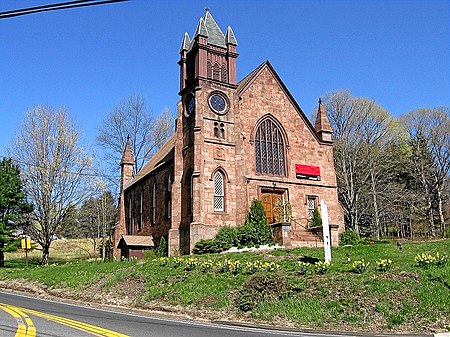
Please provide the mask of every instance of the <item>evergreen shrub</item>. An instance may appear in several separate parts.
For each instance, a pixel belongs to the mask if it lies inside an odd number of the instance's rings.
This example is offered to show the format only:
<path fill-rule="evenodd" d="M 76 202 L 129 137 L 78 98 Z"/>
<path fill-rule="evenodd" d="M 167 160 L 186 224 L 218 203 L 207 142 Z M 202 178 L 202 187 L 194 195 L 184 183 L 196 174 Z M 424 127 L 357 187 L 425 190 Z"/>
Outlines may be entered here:
<path fill-rule="evenodd" d="M 354 245 L 358 243 L 359 241 L 359 236 L 357 232 L 350 230 L 345 230 L 340 236 L 340 245 Z"/>

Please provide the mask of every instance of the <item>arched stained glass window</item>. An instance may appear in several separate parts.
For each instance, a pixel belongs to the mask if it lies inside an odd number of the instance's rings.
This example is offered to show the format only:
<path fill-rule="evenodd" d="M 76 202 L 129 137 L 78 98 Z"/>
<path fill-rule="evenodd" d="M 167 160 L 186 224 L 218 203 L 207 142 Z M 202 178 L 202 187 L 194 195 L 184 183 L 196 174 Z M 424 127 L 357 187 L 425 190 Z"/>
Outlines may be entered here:
<path fill-rule="evenodd" d="M 279 176 L 285 176 L 286 173 L 285 168 L 285 146 L 281 130 L 275 122 L 271 118 L 267 118 L 261 122 L 256 132 L 255 141 L 256 172 L 259 174 L 265 174 Z"/>
<path fill-rule="evenodd" d="M 225 200 L 224 175 L 221 171 L 217 171 L 214 175 L 213 181 L 214 185 L 214 198 L 213 203 L 214 207 L 214 211 L 219 212 L 224 212 Z"/>

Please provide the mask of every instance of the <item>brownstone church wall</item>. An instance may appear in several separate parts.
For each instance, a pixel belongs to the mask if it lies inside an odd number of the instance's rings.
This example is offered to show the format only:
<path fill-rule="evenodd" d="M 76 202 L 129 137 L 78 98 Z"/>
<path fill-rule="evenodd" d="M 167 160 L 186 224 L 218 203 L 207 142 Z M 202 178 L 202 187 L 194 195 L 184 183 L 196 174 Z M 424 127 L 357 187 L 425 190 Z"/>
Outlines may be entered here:
<path fill-rule="evenodd" d="M 171 224 L 172 210 L 167 209 L 170 204 L 168 201 L 171 193 L 168 189 L 168 176 L 173 174 L 173 164 L 169 164 L 164 167 L 160 168 L 148 175 L 143 177 L 125 190 L 125 207 L 126 211 L 125 218 L 126 226 L 128 235 L 151 235 L 158 246 L 161 237 L 165 236 L 166 240 Z M 155 223 L 152 222 L 152 191 L 154 182 L 156 185 L 156 203 L 155 208 L 156 212 Z M 141 192 L 142 194 L 142 217 L 141 214 Z M 130 212 L 130 199 L 131 201 L 131 215 Z"/>

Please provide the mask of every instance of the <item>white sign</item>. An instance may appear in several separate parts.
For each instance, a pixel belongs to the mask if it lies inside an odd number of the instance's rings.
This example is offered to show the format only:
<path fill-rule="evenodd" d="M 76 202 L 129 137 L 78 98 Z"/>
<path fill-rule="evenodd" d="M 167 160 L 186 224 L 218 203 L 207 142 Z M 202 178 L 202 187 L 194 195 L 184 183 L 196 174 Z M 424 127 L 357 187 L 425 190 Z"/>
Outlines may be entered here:
<path fill-rule="evenodd" d="M 324 200 L 321 200 L 321 213 L 323 230 L 324 250 L 325 258 L 325 262 L 331 262 L 331 239 L 330 235 L 329 222 L 327 206 Z"/>

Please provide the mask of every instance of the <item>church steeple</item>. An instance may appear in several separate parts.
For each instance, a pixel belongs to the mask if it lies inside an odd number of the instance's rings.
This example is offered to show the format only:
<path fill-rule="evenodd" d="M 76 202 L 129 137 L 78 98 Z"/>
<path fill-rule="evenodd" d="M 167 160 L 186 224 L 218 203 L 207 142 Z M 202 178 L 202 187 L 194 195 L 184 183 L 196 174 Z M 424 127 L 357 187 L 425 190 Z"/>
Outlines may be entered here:
<path fill-rule="evenodd" d="M 198 79 L 206 79 L 232 85 L 236 85 L 236 59 L 238 55 L 236 52 L 237 41 L 234 33 L 230 26 L 228 27 L 225 35 L 215 21 L 208 8 L 206 8 L 205 16 L 200 18 L 193 36 L 192 41 L 186 32 L 183 38 L 180 50 L 180 60 L 178 63 L 180 66 L 180 91 L 191 87 L 197 83 Z"/>
<path fill-rule="evenodd" d="M 133 168 L 135 163 L 132 152 L 130 142 L 130 137 L 127 135 L 127 139 L 120 164 L 121 166 L 121 174 L 120 191 L 118 203 L 118 220 L 114 228 L 114 241 L 116 245 L 119 242 L 122 235 L 128 234 L 127 232 L 125 218 L 125 205 L 124 190 L 126 185 L 132 180 L 133 176 Z M 118 247 L 114 247 L 113 251 L 115 258 L 120 258 L 120 250 Z"/>
<path fill-rule="evenodd" d="M 321 99 L 319 97 L 319 103 L 316 120 L 315 123 L 315 129 L 319 136 L 322 141 L 327 142 L 332 142 L 332 133 L 333 131 L 329 122 L 327 115 L 325 111 L 324 105 Z"/>
<path fill-rule="evenodd" d="M 128 136 L 127 135 L 127 140 L 125 145 L 125 149 L 124 149 L 122 158 L 121 163 L 120 163 L 122 167 L 125 165 L 129 165 L 133 166 L 135 163 L 131 149 L 130 141 L 130 137 Z"/>

